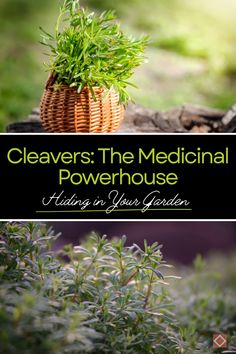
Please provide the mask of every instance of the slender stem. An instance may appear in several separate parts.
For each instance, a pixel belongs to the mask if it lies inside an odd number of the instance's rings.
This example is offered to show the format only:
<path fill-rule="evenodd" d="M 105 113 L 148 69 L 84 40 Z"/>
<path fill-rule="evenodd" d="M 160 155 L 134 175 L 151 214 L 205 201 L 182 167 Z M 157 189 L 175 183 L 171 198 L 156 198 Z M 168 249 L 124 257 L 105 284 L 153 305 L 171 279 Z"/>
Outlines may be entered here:
<path fill-rule="evenodd" d="M 89 271 L 95 262 L 97 258 L 99 252 L 98 249 L 98 247 L 96 253 L 92 259 L 91 263 L 90 263 L 86 269 L 84 271 L 82 275 L 82 277 L 86 275 Z"/>
<path fill-rule="evenodd" d="M 64 4 L 60 11 L 56 24 L 56 38 L 58 37 L 60 24 L 61 23 L 61 19 L 65 12 L 65 2 Z"/>
<path fill-rule="evenodd" d="M 122 260 L 122 259 L 121 255 L 119 258 L 120 270 L 121 271 L 120 276 L 120 280 L 122 284 L 124 280 L 124 268 Z"/>
<path fill-rule="evenodd" d="M 150 280 L 148 287 L 147 292 L 145 299 L 144 306 L 144 308 L 145 310 L 148 304 L 149 299 L 151 294 L 152 286 L 152 284 L 154 276 L 154 272 L 152 272 Z"/>
<path fill-rule="evenodd" d="M 123 286 L 124 286 L 128 285 L 131 280 L 138 274 L 138 270 L 137 270 L 132 274 L 131 275 L 125 282 L 124 280 Z"/>
<path fill-rule="evenodd" d="M 29 232 L 30 240 L 31 241 L 33 241 L 33 231 L 31 231 Z M 30 257 L 31 261 L 34 261 L 33 257 L 33 253 L 34 252 L 30 251 Z"/>

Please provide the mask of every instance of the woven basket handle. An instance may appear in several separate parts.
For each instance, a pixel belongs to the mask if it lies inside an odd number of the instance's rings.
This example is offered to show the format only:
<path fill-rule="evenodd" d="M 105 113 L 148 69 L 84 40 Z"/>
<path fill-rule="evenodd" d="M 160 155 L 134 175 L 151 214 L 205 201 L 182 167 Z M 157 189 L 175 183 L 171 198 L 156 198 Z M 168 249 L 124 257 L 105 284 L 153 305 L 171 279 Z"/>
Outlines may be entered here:
<path fill-rule="evenodd" d="M 45 85 L 46 89 L 47 89 L 52 86 L 54 86 L 52 85 L 56 82 L 57 76 L 52 74 L 53 73 L 51 73 L 48 78 L 48 79 L 46 83 L 46 87 Z"/>

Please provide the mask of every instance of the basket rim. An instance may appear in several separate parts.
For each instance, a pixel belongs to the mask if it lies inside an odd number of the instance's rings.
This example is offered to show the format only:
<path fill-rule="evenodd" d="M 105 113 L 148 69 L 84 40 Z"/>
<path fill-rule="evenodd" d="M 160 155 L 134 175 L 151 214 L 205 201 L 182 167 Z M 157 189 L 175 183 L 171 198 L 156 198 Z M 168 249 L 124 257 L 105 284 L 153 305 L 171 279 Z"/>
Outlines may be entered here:
<path fill-rule="evenodd" d="M 54 89 L 56 85 L 57 86 L 56 90 L 64 89 L 76 91 L 78 93 L 77 89 L 74 87 L 70 87 L 70 85 L 66 84 L 58 84 L 54 83 L 46 86 L 45 89 Z M 92 86 L 93 90 L 96 91 L 108 91 L 117 93 L 116 92 L 113 88 L 111 88 L 109 89 L 105 87 L 96 86 Z M 90 88 L 88 86 L 84 86 L 82 90 L 79 92 L 86 91 L 90 91 Z"/>
<path fill-rule="evenodd" d="M 83 92 L 91 92 L 89 86 L 85 85 L 79 93 L 78 90 L 76 87 L 72 87 L 68 84 L 62 83 L 56 83 L 57 75 L 55 75 L 52 73 L 51 72 L 48 78 L 44 89 L 47 90 L 49 90 L 54 89 L 57 91 L 64 90 L 73 91 L 79 94 Z M 119 94 L 112 86 L 109 90 L 107 87 L 103 86 L 92 86 L 92 90 L 93 89 L 95 93 L 99 93 L 110 92 L 110 93 L 119 95 Z M 57 86 L 56 89 L 55 88 L 55 86 Z"/>

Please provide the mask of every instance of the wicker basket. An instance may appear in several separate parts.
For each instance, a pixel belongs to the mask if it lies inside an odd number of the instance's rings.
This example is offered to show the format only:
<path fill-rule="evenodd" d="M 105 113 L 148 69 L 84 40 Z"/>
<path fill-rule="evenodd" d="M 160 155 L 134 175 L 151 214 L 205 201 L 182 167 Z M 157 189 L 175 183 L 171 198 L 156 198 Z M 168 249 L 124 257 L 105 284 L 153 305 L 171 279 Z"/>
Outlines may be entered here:
<path fill-rule="evenodd" d="M 95 102 L 90 91 L 86 86 L 78 95 L 77 90 L 66 85 L 62 85 L 58 88 L 54 87 L 55 79 L 51 74 L 48 80 L 41 100 L 40 109 L 40 114 L 43 126 L 48 132 L 91 132 L 98 133 L 115 132 L 119 127 L 122 121 L 124 113 L 124 107 L 119 104 L 119 97 L 117 93 L 111 90 L 107 95 L 106 93 L 106 89 L 93 87 L 96 99 Z"/>

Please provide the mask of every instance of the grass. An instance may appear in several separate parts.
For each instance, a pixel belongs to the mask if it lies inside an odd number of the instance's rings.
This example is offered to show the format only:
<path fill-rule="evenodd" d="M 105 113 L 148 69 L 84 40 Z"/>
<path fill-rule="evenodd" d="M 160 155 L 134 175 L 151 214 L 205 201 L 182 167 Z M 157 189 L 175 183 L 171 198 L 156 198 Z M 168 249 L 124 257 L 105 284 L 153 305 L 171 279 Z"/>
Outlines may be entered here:
<path fill-rule="evenodd" d="M 135 75 L 134 82 L 140 89 L 131 89 L 131 94 L 136 102 L 148 107 L 163 109 L 188 102 L 228 109 L 235 101 L 236 82 L 235 78 L 236 68 L 236 49 L 235 45 L 236 31 L 234 16 L 236 8 L 235 0 L 225 0 L 223 4 L 221 0 L 191 2 L 187 0 L 152 0 L 144 2 L 140 0 L 121 1 L 101 0 L 80 0 L 85 4 L 100 10 L 115 8 L 123 28 L 137 35 L 144 33 L 150 34 L 152 41 L 151 45 L 147 52 L 149 63 L 141 67 Z M 59 0 L 49 2 L 45 0 L 1 0 L 0 7 L 0 23 L 1 27 L 0 38 L 1 43 L 0 60 L 0 130 L 4 130 L 7 123 L 26 117 L 33 107 L 38 105 L 47 75 L 42 65 L 46 58 L 43 54 L 44 48 L 38 44 L 40 37 L 39 25 L 51 33 L 54 29 L 59 7 Z"/>

